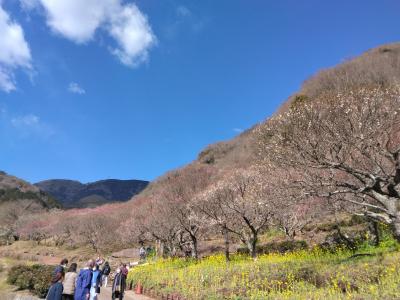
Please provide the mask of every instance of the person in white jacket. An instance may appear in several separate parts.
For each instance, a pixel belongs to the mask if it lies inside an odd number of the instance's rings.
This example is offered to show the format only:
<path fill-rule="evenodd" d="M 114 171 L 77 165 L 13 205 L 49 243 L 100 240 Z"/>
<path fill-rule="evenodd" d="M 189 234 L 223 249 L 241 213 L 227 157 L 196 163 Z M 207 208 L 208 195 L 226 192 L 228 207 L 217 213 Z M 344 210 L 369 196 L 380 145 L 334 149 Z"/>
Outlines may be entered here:
<path fill-rule="evenodd" d="M 77 265 L 76 263 L 72 263 L 69 268 L 67 273 L 65 275 L 63 283 L 63 292 L 62 299 L 65 300 L 74 300 L 75 286 L 77 275 Z"/>

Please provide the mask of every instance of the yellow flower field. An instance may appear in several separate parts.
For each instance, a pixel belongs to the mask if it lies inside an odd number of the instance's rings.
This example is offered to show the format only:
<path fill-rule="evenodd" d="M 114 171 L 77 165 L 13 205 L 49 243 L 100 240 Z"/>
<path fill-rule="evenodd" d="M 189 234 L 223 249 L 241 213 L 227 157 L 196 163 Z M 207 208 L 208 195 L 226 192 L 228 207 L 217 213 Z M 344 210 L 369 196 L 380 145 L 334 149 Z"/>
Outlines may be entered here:
<path fill-rule="evenodd" d="M 390 246 L 384 245 L 378 248 L 367 247 L 354 253 L 342 249 L 332 253 L 317 249 L 284 254 L 270 254 L 261 256 L 255 261 L 247 257 L 237 255 L 233 257 L 231 262 L 227 263 L 223 255 L 216 255 L 202 259 L 198 261 L 179 259 L 170 259 L 158 260 L 131 270 L 128 279 L 134 286 L 138 281 L 144 286 L 146 291 L 154 291 L 164 295 L 179 295 L 181 299 L 310 299 L 400 299 L 400 252 L 393 242 Z"/>

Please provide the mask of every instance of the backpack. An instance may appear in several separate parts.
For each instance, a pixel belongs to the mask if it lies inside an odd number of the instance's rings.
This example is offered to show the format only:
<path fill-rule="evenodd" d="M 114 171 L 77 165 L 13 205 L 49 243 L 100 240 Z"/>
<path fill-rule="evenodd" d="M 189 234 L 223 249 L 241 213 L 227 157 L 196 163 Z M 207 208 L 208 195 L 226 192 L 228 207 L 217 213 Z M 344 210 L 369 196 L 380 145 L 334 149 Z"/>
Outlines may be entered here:
<path fill-rule="evenodd" d="M 110 274 L 111 270 L 109 265 L 106 265 L 103 270 L 102 272 L 103 274 L 104 275 L 108 276 Z"/>

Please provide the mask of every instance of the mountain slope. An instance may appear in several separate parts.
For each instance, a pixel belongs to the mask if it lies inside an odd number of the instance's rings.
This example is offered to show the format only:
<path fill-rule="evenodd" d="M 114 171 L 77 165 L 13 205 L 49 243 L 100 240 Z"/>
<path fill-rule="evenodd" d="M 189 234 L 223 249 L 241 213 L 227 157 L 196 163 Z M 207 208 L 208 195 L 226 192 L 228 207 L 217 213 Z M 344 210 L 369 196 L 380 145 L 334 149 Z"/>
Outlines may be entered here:
<path fill-rule="evenodd" d="M 276 114 L 284 112 L 297 103 L 305 100 L 315 98 L 324 93 L 344 91 L 348 90 L 355 86 L 366 86 L 378 84 L 382 86 L 399 83 L 400 81 L 400 43 L 391 43 L 393 44 L 382 45 L 369 50 L 354 58 L 341 63 L 333 67 L 324 69 L 320 71 L 310 78 L 305 80 L 299 91 L 288 97 L 277 110 Z M 256 124 L 250 128 L 231 140 L 223 141 L 207 146 L 204 150 L 200 152 L 196 160 L 190 164 L 207 164 L 212 165 L 219 170 L 232 170 L 239 167 L 246 167 L 255 164 L 258 149 L 257 138 L 257 130 L 261 124 Z M 154 190 L 156 190 L 162 177 L 152 182 L 145 191 L 145 194 L 149 194 Z M 268 123 L 268 118 L 262 123 Z"/>
<path fill-rule="evenodd" d="M 111 202 L 122 201 L 126 201 L 135 195 L 139 193 L 148 185 L 148 181 L 134 180 L 118 180 L 114 179 L 102 180 L 87 184 L 83 184 L 77 181 L 60 179 L 56 179 L 52 180 L 47 180 L 35 184 L 39 189 L 46 192 L 56 198 L 65 208 L 84 207 L 92 207 Z"/>
<path fill-rule="evenodd" d="M 13 176 L 9 175 L 4 172 L 0 172 L 0 204 L 4 204 L 8 202 L 16 202 L 23 201 L 27 200 L 32 202 L 40 207 L 45 208 L 52 208 L 61 206 L 54 198 L 42 191 L 37 187 L 23 180 Z"/>
<path fill-rule="evenodd" d="M 0 172 L 0 244 L 4 243 L 16 237 L 15 227 L 18 221 L 28 216 L 38 213 L 46 211 L 52 208 L 60 207 L 59 203 L 54 198 L 33 185 L 19 178 L 9 175 L 4 172 Z"/>
<path fill-rule="evenodd" d="M 310 78 L 305 80 L 300 90 L 289 97 L 278 109 L 276 114 L 286 111 L 296 102 L 315 98 L 322 94 L 330 92 L 344 92 L 356 86 L 368 86 L 378 84 L 382 86 L 400 83 L 400 43 L 391 43 L 373 48 L 354 58 L 346 61 L 330 68 L 323 69 Z M 198 155 L 196 162 L 212 164 L 219 168 L 233 168 L 252 164 L 254 158 L 257 150 L 256 136 L 259 124 L 257 124 L 229 141 L 225 141 L 210 145 Z M 268 122 L 267 118 L 264 122 Z"/>

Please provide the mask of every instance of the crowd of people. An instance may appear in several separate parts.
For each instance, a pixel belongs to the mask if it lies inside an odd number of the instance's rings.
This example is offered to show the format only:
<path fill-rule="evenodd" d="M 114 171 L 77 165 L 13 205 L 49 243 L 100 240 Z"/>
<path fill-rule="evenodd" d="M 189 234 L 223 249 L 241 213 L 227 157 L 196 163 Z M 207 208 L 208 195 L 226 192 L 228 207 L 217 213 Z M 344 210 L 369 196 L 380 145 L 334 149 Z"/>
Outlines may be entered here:
<path fill-rule="evenodd" d="M 120 264 L 113 274 L 109 263 L 99 257 L 95 260 L 89 260 L 84 268 L 82 268 L 77 274 L 77 264 L 72 262 L 68 268 L 68 259 L 63 259 L 60 263 L 54 270 L 52 276 L 51 285 L 47 295 L 46 300 L 97 300 L 102 287 L 107 287 L 108 281 L 111 274 L 113 279 L 112 286 L 112 300 L 123 299 L 126 286 L 127 275 L 129 270 L 127 264 Z"/>

